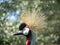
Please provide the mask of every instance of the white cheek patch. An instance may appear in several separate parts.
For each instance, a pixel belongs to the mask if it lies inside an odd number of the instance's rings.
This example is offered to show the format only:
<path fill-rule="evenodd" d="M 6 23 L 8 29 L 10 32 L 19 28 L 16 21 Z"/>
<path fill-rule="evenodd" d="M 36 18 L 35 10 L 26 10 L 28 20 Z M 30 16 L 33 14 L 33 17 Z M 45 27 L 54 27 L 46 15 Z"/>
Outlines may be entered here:
<path fill-rule="evenodd" d="M 24 28 L 23 34 L 26 35 L 28 35 L 29 31 L 29 28 Z"/>

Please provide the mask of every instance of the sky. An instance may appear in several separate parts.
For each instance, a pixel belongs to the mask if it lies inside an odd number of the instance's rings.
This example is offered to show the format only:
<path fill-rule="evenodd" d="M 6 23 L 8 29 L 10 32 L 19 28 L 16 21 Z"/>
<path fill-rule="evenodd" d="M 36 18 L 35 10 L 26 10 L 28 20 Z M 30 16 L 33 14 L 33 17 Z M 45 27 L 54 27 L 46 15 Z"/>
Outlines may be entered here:
<path fill-rule="evenodd" d="M 18 18 L 19 14 L 20 16 L 21 10 L 22 9 L 17 9 L 16 11 L 12 10 L 11 9 L 8 13 L 7 11 L 6 18 L 6 20 L 9 22 L 15 22 Z"/>
<path fill-rule="evenodd" d="M 6 1 L 9 3 L 13 0 L 0 0 L 0 3 L 2 3 Z"/>
<path fill-rule="evenodd" d="M 13 9 L 8 11 L 6 15 L 7 16 L 5 16 L 7 21 L 12 22 L 16 21 L 18 17 L 21 12 L 21 9 L 19 7 L 15 12 Z M 9 3 L 13 0 L 0 0 L 0 3 L 2 3 L 6 1 Z"/>

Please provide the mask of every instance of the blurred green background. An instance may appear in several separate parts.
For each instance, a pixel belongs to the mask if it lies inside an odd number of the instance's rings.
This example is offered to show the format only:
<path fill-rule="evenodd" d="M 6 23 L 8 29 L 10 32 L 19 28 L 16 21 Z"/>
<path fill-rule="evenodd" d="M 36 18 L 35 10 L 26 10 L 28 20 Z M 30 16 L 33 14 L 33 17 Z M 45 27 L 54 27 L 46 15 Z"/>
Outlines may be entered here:
<path fill-rule="evenodd" d="M 9 35 L 13 32 L 14 32 L 18 31 L 18 27 L 21 22 L 20 15 L 22 12 L 22 11 L 30 9 L 28 10 L 30 10 L 34 8 L 40 11 L 46 15 L 47 19 L 48 20 L 46 20 L 48 25 L 47 26 L 47 27 L 42 30 L 44 31 L 38 32 L 38 35 L 36 41 L 36 45 L 60 45 L 60 0 L 0 0 L 0 45 L 25 45 L 25 37 L 23 36 L 19 37 L 21 36 L 13 36 Z M 12 19 L 9 21 L 7 20 L 12 16 Z M 14 22 L 13 20 L 11 24 L 11 21 L 13 18 Z M 11 15 L 15 15 L 13 16 Z M 13 17 L 15 16 L 15 18 Z"/>

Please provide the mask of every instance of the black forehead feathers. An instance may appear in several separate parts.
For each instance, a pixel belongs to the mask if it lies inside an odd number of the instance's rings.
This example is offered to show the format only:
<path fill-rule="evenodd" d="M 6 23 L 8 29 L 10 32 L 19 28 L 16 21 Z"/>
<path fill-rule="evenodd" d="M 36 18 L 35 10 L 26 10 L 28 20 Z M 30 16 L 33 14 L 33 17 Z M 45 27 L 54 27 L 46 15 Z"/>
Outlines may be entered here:
<path fill-rule="evenodd" d="M 23 29 L 26 25 L 26 23 L 21 23 L 20 27 L 19 25 L 19 30 L 23 30 Z"/>

